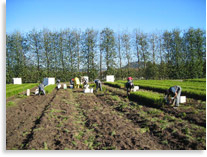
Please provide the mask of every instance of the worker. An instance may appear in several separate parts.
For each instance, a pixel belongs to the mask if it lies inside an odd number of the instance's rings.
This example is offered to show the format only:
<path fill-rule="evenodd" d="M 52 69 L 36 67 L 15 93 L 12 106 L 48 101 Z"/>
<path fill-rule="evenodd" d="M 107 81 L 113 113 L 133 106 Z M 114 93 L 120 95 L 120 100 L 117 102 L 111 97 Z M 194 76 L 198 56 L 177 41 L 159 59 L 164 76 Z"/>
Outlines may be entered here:
<path fill-rule="evenodd" d="M 98 79 L 97 79 L 94 81 L 96 85 L 96 93 L 100 87 L 100 91 L 102 91 L 102 84 L 100 80 Z"/>
<path fill-rule="evenodd" d="M 127 93 L 127 97 L 131 91 L 132 88 L 134 88 L 134 85 L 132 80 L 134 79 L 132 77 L 128 77 L 127 80 L 129 82 L 126 83 Z"/>
<path fill-rule="evenodd" d="M 41 95 L 43 95 L 41 94 L 45 95 L 44 84 L 41 83 L 38 88 L 39 88 L 39 93 L 37 94 Z"/>
<path fill-rule="evenodd" d="M 70 85 L 74 85 L 74 79 L 71 79 L 70 81 Z"/>
<path fill-rule="evenodd" d="M 167 99 L 167 103 L 169 104 L 173 104 L 173 106 L 175 102 L 175 107 L 178 107 L 179 105 L 181 93 L 181 89 L 182 90 L 180 86 L 172 86 L 174 87 L 170 87 L 167 91 L 166 89 L 165 95 L 167 96 L 165 96 Z"/>
<path fill-rule="evenodd" d="M 88 79 L 87 78 L 83 78 L 82 80 L 83 84 L 83 86 L 85 89 L 88 85 Z"/>
<path fill-rule="evenodd" d="M 56 88 L 57 88 L 58 91 L 61 87 L 60 80 L 58 78 L 56 82 L 57 86 Z"/>
<path fill-rule="evenodd" d="M 56 82 L 58 85 L 60 82 L 60 80 L 58 78 Z"/>
<path fill-rule="evenodd" d="M 77 77 L 75 77 L 74 82 L 74 88 L 79 88 L 80 82 L 79 78 Z"/>

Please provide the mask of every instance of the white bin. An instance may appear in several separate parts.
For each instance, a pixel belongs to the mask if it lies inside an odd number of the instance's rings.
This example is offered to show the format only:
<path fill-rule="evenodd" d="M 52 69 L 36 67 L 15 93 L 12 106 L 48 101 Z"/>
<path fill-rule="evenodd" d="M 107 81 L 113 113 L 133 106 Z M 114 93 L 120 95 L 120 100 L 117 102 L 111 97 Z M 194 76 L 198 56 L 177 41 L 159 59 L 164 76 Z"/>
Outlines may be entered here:
<path fill-rule="evenodd" d="M 91 87 L 90 92 L 93 93 L 93 88 L 92 89 Z"/>
<path fill-rule="evenodd" d="M 22 84 L 22 78 L 13 78 L 13 84 Z"/>
<path fill-rule="evenodd" d="M 181 96 L 180 98 L 180 102 L 178 103 L 186 103 L 186 96 Z"/>
<path fill-rule="evenodd" d="M 27 96 L 30 96 L 30 89 L 27 89 Z"/>
<path fill-rule="evenodd" d="M 67 85 L 65 83 L 63 86 L 64 89 L 67 89 Z"/>
<path fill-rule="evenodd" d="M 84 93 L 91 93 L 91 91 L 88 87 L 87 89 L 84 89 Z"/>
<path fill-rule="evenodd" d="M 51 84 L 55 84 L 55 78 L 44 78 L 43 82 L 44 86 L 50 85 Z"/>
<path fill-rule="evenodd" d="M 134 91 L 138 91 L 139 90 L 139 86 L 134 86 Z"/>
<path fill-rule="evenodd" d="M 114 82 L 115 78 L 114 80 L 114 75 L 107 75 L 106 78 L 106 82 Z"/>
<path fill-rule="evenodd" d="M 58 87 L 59 90 L 61 88 L 61 84 L 58 84 L 57 88 Z"/>

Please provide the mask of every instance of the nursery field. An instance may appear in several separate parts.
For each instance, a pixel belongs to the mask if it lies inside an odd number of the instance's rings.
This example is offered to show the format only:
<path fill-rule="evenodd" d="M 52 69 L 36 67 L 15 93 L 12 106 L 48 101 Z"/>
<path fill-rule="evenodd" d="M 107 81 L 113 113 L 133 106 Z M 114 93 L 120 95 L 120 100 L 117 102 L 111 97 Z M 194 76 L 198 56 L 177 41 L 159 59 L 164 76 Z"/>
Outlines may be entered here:
<path fill-rule="evenodd" d="M 14 102 L 15 105 L 7 106 L 6 111 L 6 149 L 9 150 L 98 150 L 176 150 L 206 150 L 206 101 L 203 96 L 195 97 L 199 92 L 204 94 L 206 81 L 200 80 L 189 80 L 173 82 L 167 81 L 134 81 L 135 84 L 140 86 L 140 90 L 136 92 L 132 92 L 128 98 L 124 86 L 125 81 L 119 81 L 112 83 L 104 83 L 103 87 L 103 91 L 99 91 L 92 94 L 83 93 L 83 89 L 64 89 L 56 90 L 54 86 L 48 86 L 48 91 L 46 95 L 39 96 L 32 94 L 28 97 L 24 97 L 12 96 L 7 99 L 7 103 Z M 170 106 L 165 105 L 163 101 L 164 96 L 163 91 L 172 85 L 180 85 L 185 93 L 180 95 L 186 94 L 189 88 L 191 94 L 187 95 L 187 102 L 181 105 L 176 109 Z M 35 88 L 31 87 L 31 91 L 34 92 Z M 92 85 L 90 86 L 96 88 Z"/>

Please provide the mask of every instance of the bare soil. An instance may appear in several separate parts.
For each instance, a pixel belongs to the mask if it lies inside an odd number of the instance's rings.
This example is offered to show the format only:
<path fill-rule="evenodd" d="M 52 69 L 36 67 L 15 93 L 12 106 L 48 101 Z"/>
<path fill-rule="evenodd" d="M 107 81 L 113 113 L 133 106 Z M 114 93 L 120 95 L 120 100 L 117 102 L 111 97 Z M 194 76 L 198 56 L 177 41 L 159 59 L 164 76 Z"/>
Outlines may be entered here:
<path fill-rule="evenodd" d="M 82 89 L 65 89 L 55 90 L 51 93 L 43 96 L 37 96 L 33 95 L 21 99 L 17 97 L 9 98 L 8 101 L 15 101 L 16 105 L 11 107 L 7 107 L 6 112 L 6 150 L 12 150 L 16 149 L 21 150 L 89 150 L 93 149 L 98 150 L 110 150 L 114 149 L 119 150 L 155 150 L 178 149 L 207 149 L 204 143 L 205 139 L 205 128 L 193 122 L 187 121 L 183 121 L 176 117 L 174 113 L 169 113 L 164 110 L 155 111 L 150 107 L 138 105 L 134 102 L 129 101 L 124 95 L 117 95 L 110 92 L 106 93 L 100 92 L 93 94 L 84 94 Z"/>

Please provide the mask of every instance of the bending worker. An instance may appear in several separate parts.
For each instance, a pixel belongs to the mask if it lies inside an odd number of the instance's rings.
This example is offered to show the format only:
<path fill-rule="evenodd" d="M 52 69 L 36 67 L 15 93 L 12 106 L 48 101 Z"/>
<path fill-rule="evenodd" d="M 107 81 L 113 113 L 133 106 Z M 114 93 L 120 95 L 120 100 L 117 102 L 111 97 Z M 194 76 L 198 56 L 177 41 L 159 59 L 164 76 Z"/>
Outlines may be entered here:
<path fill-rule="evenodd" d="M 97 92 L 99 87 L 101 92 L 102 90 L 102 85 L 100 80 L 98 79 L 97 79 L 94 81 L 96 85 L 96 90 Z"/>
<path fill-rule="evenodd" d="M 128 81 L 126 84 L 127 91 L 127 95 L 129 95 L 129 91 L 130 92 L 133 87 L 134 89 L 134 85 L 132 81 L 133 80 L 132 77 L 128 77 L 127 81 Z"/>
<path fill-rule="evenodd" d="M 39 86 L 39 95 L 43 95 L 41 94 L 45 95 L 44 85 L 41 83 Z"/>
<path fill-rule="evenodd" d="M 58 91 L 60 89 L 61 85 L 60 84 L 60 80 L 58 78 L 56 82 L 57 83 L 57 87 L 56 87 Z"/>
<path fill-rule="evenodd" d="M 80 82 L 80 81 L 78 77 L 75 77 L 74 80 L 74 88 L 79 88 Z"/>
<path fill-rule="evenodd" d="M 171 102 L 174 101 L 176 107 L 180 106 L 179 105 L 181 93 L 181 87 L 179 86 L 172 86 L 174 87 L 170 87 L 166 92 L 166 98 L 167 98 L 169 103 L 173 103 Z M 171 98 L 172 97 L 174 98 Z"/>

